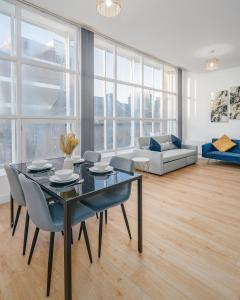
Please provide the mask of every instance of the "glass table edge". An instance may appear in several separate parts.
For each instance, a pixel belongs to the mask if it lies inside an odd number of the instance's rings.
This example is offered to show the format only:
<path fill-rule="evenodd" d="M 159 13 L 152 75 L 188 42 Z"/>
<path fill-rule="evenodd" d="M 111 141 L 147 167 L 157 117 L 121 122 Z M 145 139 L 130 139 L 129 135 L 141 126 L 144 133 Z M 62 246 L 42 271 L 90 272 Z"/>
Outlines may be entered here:
<path fill-rule="evenodd" d="M 59 196 L 50 189 L 49 189 L 44 185 L 39 182 L 20 170 L 16 167 L 18 166 L 25 163 L 12 163 L 11 166 L 20 173 L 39 184 L 43 190 L 53 197 L 54 199 L 58 199 L 59 200 L 63 203 L 69 202 L 78 201 L 92 195 L 94 195 L 103 191 L 105 191 L 117 186 L 138 180 L 143 177 L 142 176 L 142 175 L 138 173 L 134 172 L 135 173 L 121 172 L 126 173 L 132 177 L 128 179 L 113 185 L 109 186 L 110 187 L 105 187 L 102 189 L 97 190 L 89 192 L 79 196 L 67 199 L 65 199 L 60 196 Z"/>

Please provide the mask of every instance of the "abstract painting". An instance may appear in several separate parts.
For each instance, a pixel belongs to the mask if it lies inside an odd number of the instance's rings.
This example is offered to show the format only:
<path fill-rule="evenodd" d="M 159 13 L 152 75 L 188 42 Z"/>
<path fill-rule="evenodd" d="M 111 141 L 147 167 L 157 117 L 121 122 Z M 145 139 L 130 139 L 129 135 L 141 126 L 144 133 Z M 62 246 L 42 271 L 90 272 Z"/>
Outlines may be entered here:
<path fill-rule="evenodd" d="M 222 91 L 220 91 L 215 93 L 214 97 L 211 102 L 211 122 L 228 122 L 229 119 L 228 114 L 229 93 L 227 90 L 226 90 Z"/>
<path fill-rule="evenodd" d="M 236 87 L 234 87 L 230 88 L 230 119 L 235 120 L 240 120 L 240 86 Z"/>

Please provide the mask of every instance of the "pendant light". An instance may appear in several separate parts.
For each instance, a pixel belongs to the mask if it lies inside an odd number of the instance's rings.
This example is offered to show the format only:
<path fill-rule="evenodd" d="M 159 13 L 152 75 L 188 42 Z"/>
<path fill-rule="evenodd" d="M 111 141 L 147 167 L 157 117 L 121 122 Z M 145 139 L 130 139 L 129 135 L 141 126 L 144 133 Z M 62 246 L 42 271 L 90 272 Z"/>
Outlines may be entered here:
<path fill-rule="evenodd" d="M 206 61 L 205 67 L 206 71 L 212 71 L 218 69 L 219 65 L 219 59 L 215 58 L 211 59 L 210 59 Z"/>
<path fill-rule="evenodd" d="M 105 17 L 113 17 L 119 15 L 120 11 L 121 11 L 122 5 L 123 0 L 96 0 L 96 4 L 97 12 L 101 15 Z"/>

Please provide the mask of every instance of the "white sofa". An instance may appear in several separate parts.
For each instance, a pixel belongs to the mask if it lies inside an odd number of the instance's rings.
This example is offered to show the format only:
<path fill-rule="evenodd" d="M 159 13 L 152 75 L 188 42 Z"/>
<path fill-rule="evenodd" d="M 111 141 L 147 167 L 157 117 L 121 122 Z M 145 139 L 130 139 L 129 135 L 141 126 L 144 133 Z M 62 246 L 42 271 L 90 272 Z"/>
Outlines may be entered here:
<path fill-rule="evenodd" d="M 170 172 L 189 165 L 196 163 L 198 158 L 198 151 L 197 146 L 186 145 L 182 145 L 181 149 L 177 148 L 160 152 L 152 151 L 148 150 L 150 139 L 150 137 L 140 137 L 138 140 L 139 145 L 139 149 L 134 150 L 131 154 L 131 157 L 146 157 L 150 159 L 149 172 L 160 175 Z M 171 135 L 164 136 L 152 136 L 160 143 L 164 143 L 171 142 Z"/>

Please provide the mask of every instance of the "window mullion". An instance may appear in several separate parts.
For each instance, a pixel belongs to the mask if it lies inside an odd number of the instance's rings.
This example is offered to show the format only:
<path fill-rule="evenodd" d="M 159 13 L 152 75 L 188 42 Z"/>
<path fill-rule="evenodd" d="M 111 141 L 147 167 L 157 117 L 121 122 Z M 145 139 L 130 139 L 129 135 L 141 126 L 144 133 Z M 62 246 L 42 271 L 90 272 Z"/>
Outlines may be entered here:
<path fill-rule="evenodd" d="M 106 89 L 107 83 L 108 82 L 104 81 L 104 115 L 103 113 L 104 119 L 104 151 L 108 150 L 107 149 L 107 123 L 106 118 L 107 114 L 106 107 L 106 95 L 107 87 Z M 106 65 L 105 68 L 106 70 Z M 106 60 L 105 61 L 106 63 Z"/>
<path fill-rule="evenodd" d="M 133 119 L 134 117 L 135 101 L 135 90 L 132 86 L 131 93 L 131 123 L 130 121 L 131 127 L 131 146 L 135 145 L 134 144 L 134 136 L 135 136 L 134 132 L 135 128 Z"/>
<path fill-rule="evenodd" d="M 141 63 L 142 61 L 141 68 L 141 75 L 142 79 L 141 77 L 142 84 L 141 91 L 142 95 L 141 99 L 140 114 L 140 136 L 143 136 L 143 125 L 144 109 L 144 99 L 145 101 L 144 96 L 144 58 L 142 55 Z"/>
<path fill-rule="evenodd" d="M 22 136 L 23 138 L 22 127 L 22 83 L 21 62 L 21 55 L 22 51 L 21 46 L 21 9 L 20 5 L 16 5 L 16 33 L 15 37 L 16 45 L 16 94 L 16 113 L 18 117 L 16 123 L 16 133 L 17 155 L 17 161 L 23 161 L 23 143 Z"/>
<path fill-rule="evenodd" d="M 71 103 L 70 98 L 70 75 L 67 71 L 65 74 L 65 84 L 66 102 L 66 116 L 70 116 L 70 107 Z M 64 45 L 66 55 L 65 59 L 65 63 L 66 69 L 69 69 L 69 36 L 66 32 L 65 36 L 65 40 Z"/>
<path fill-rule="evenodd" d="M 117 146 L 116 135 L 117 137 L 116 132 L 117 124 L 116 120 L 117 118 L 116 114 L 117 102 L 117 48 L 115 44 L 114 49 L 114 91 L 113 108 L 113 142 L 113 149 L 116 149 Z"/>

